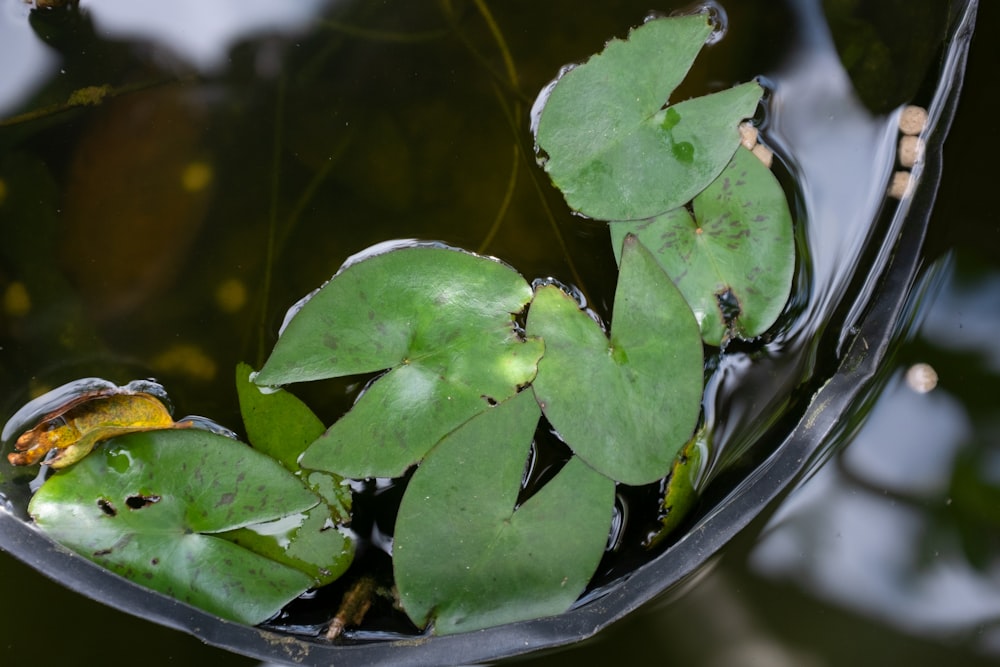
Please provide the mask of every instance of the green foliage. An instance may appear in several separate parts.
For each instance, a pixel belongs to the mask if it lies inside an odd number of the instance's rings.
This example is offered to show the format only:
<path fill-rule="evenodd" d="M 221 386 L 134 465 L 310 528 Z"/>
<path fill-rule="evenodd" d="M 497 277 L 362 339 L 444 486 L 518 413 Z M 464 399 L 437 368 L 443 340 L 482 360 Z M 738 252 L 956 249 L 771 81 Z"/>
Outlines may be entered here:
<path fill-rule="evenodd" d="M 394 545 L 394 567 L 401 603 L 416 623 L 433 622 L 436 633 L 447 634 L 559 613 L 567 609 L 583 590 L 601 558 L 609 530 L 614 499 L 614 483 L 573 457 L 544 487 L 520 506 L 516 506 L 525 463 L 540 411 L 528 390 L 477 416 L 442 440 L 428 455 L 409 484 L 399 510 Z"/>
<path fill-rule="evenodd" d="M 627 41 L 611 40 L 604 52 L 565 73 L 552 90 L 540 115 L 535 138 L 546 156 L 543 165 L 572 208 L 589 217 L 605 220 L 646 219 L 687 203 L 722 171 L 739 145 L 738 122 L 753 115 L 763 91 L 757 83 L 747 83 L 725 91 L 664 107 L 671 93 L 683 79 L 712 29 L 706 15 L 698 15 L 650 21 L 632 31 Z"/>
<path fill-rule="evenodd" d="M 697 324 L 683 298 L 646 248 L 632 235 L 625 240 L 609 340 L 594 321 L 587 316 L 568 295 L 552 285 L 539 289 L 528 315 L 527 333 L 544 339 L 546 347 L 533 388 L 544 414 L 575 453 L 597 470 L 620 482 L 637 485 L 652 482 L 665 476 L 682 445 L 690 438 L 698 417 L 702 392 L 702 348 Z"/>
<path fill-rule="evenodd" d="M 251 382 L 251 367 L 239 363 L 236 374 L 236 385 L 245 427 L 250 441 L 256 449 L 276 459 L 322 498 L 323 502 L 305 511 L 304 517 L 291 522 L 287 519 L 240 529 L 224 534 L 227 539 L 272 559 L 295 567 L 310 574 L 318 585 L 329 583 L 340 577 L 353 561 L 354 543 L 348 532 L 334 529 L 350 523 L 352 494 L 342 477 L 322 472 L 303 471 L 296 461 L 306 446 L 322 434 L 326 428 L 308 407 L 293 395 L 283 390 L 263 391 Z"/>
<path fill-rule="evenodd" d="M 291 320 L 255 381 L 259 384 L 279 384 L 391 369 L 369 387 L 351 411 L 304 453 L 302 466 L 336 472 L 348 477 L 398 477 L 449 432 L 496 402 L 505 400 L 533 379 L 542 349 L 541 341 L 523 341 L 514 332 L 514 317 L 531 299 L 531 288 L 517 272 L 496 260 L 442 247 L 424 246 L 405 248 L 365 259 L 344 269 L 314 295 Z"/>
<path fill-rule="evenodd" d="M 795 254 L 791 215 L 785 196 L 776 178 L 751 152 L 740 146 L 725 170 L 693 200 L 693 215 L 683 206 L 647 221 L 611 223 L 610 227 L 615 253 L 620 257 L 622 240 L 629 234 L 635 234 L 650 249 L 689 303 L 700 325 L 705 342 L 716 345 L 731 334 L 747 339 L 758 336 L 772 326 L 782 310 L 790 292 L 795 263 Z"/>
<path fill-rule="evenodd" d="M 28 510 L 41 529 L 54 539 L 99 564 L 138 583 L 231 620 L 252 624 L 263 622 L 315 583 L 312 575 L 239 546 L 221 536 L 225 532 L 247 527 L 258 529 L 280 520 L 288 532 L 321 500 L 271 458 L 233 440 L 201 430 L 140 432 L 114 439 L 97 452 L 47 480 L 32 499 Z"/>
<path fill-rule="evenodd" d="M 652 20 L 556 81 L 541 112 L 536 135 L 547 171 L 574 210 L 609 221 L 620 268 L 610 335 L 554 284 L 533 289 L 514 269 L 496 260 L 439 245 L 420 244 L 365 256 L 347 265 L 297 309 L 259 373 L 242 364 L 237 370 L 237 392 L 251 447 L 201 431 L 158 431 L 120 437 L 45 483 L 30 505 L 37 523 L 54 538 L 122 575 L 235 621 L 259 624 L 304 590 L 336 579 L 351 564 L 354 546 L 347 531 L 353 500 L 343 478 L 399 477 L 415 466 L 395 523 L 393 566 L 401 604 L 414 623 L 447 634 L 564 612 L 584 590 L 603 556 L 613 511 L 616 484 L 642 485 L 666 478 L 660 541 L 696 502 L 696 486 L 710 433 L 694 435 L 703 388 L 704 341 L 717 346 L 733 335 L 752 339 L 773 325 L 788 297 L 795 260 L 789 209 L 775 177 L 739 146 L 737 123 L 754 113 L 762 92 L 756 83 L 665 106 L 712 30 L 704 15 Z M 281 385 L 379 372 L 347 413 L 328 427 Z M 525 499 L 522 485 L 534 437 L 542 414 L 573 453 L 560 470 Z M 527 312 L 524 332 L 517 322 Z"/>

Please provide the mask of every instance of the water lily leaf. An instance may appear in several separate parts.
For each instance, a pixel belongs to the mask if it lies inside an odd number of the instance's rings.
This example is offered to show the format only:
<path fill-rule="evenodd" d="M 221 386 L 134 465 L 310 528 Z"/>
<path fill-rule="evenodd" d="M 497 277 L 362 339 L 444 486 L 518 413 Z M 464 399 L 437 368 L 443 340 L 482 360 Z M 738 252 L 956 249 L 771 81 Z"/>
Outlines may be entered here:
<path fill-rule="evenodd" d="M 301 571 L 276 562 L 219 537 L 218 533 L 300 514 L 317 505 L 320 499 L 273 459 L 237 441 L 205 431 L 190 429 L 135 433 L 111 440 L 97 452 L 47 480 L 30 501 L 29 511 L 39 527 L 53 539 L 106 568 L 140 584 L 233 621 L 255 625 L 271 617 L 287 603 L 312 586 L 314 579 Z"/>
<path fill-rule="evenodd" d="M 774 175 L 749 151 L 741 146 L 724 172 L 693 200 L 694 217 L 683 207 L 648 221 L 611 223 L 613 245 L 618 250 L 627 234 L 635 234 L 647 246 L 690 304 L 707 343 L 717 345 L 729 335 L 751 338 L 762 334 L 776 321 L 789 297 L 795 265 L 795 253 L 792 219 L 784 192 Z"/>
<path fill-rule="evenodd" d="M 539 117 L 535 140 L 545 155 L 544 167 L 571 207 L 589 217 L 606 220 L 646 219 L 687 203 L 723 170 L 739 143 L 738 123 L 754 114 L 763 90 L 754 82 L 664 107 L 671 93 L 683 79 L 712 29 L 705 14 L 652 20 L 633 30 L 626 41 L 612 40 L 603 51 L 585 63 L 567 71 L 552 88 Z"/>
<path fill-rule="evenodd" d="M 298 459 L 308 446 L 325 432 L 326 427 L 307 405 L 291 393 L 281 389 L 261 388 L 253 382 L 251 366 L 241 362 L 236 369 L 236 383 L 240 408 L 248 438 L 254 448 L 278 460 L 285 468 L 299 476 L 305 484 L 324 499 L 331 509 L 334 521 L 338 523 L 349 523 L 352 500 L 352 493 L 342 477 L 331 473 L 303 471 L 299 466 Z"/>
<path fill-rule="evenodd" d="M 516 505 L 527 457 L 540 412 L 530 392 L 525 391 L 470 420 L 438 444 L 422 462 L 406 490 L 397 517 L 393 556 L 394 569 L 402 606 L 417 625 L 431 622 L 437 635 L 461 632 L 565 612 L 581 593 L 601 560 L 609 532 L 615 492 L 613 482 L 574 457 L 552 479 L 520 506 Z"/>
<path fill-rule="evenodd" d="M 523 339 L 515 332 L 514 317 L 531 300 L 531 288 L 515 270 L 495 260 L 442 247 L 420 246 L 395 250 L 349 265 L 324 286 L 293 317 L 254 382 L 261 384 L 279 384 L 390 369 L 367 389 L 352 409 L 306 450 L 300 462 L 303 467 L 336 472 L 348 477 L 399 476 L 445 435 L 475 415 L 508 398 L 534 377 L 543 342 Z"/>
<path fill-rule="evenodd" d="M 679 450 L 692 435 L 701 407 L 703 351 L 697 324 L 686 302 L 646 248 L 633 235 L 625 238 L 610 338 L 562 290 L 550 285 L 538 290 L 528 315 L 527 332 L 545 339 L 545 351 L 532 387 L 546 417 L 572 450 L 595 469 L 617 481 L 635 485 L 651 482 L 666 476 Z"/>
<path fill-rule="evenodd" d="M 323 586 L 336 580 L 346 571 L 353 561 L 355 550 L 355 543 L 350 532 L 334 522 L 340 520 L 326 503 L 320 504 L 304 512 L 218 534 L 218 536 L 273 561 L 293 568 L 308 575 L 312 579 L 310 587 Z"/>
<path fill-rule="evenodd" d="M 235 543 L 271 559 L 296 568 L 312 576 L 316 586 L 325 585 L 337 579 L 352 563 L 355 551 L 355 544 L 351 533 L 344 528 L 351 520 L 352 492 L 341 477 L 330 473 L 302 471 L 296 460 L 306 447 L 324 432 L 325 426 L 308 407 L 295 396 L 281 389 L 262 389 L 252 382 L 250 365 L 238 364 L 236 374 L 236 381 L 241 411 L 248 436 L 254 448 L 275 458 L 325 501 L 302 513 L 219 534 Z"/>
<path fill-rule="evenodd" d="M 299 472 L 298 458 L 308 445 L 324 432 L 326 427 L 310 408 L 295 396 L 281 389 L 262 388 L 253 382 L 253 370 L 247 363 L 239 363 L 236 369 L 236 386 L 240 409 L 248 439 L 254 448 L 276 459 L 292 472 Z"/>

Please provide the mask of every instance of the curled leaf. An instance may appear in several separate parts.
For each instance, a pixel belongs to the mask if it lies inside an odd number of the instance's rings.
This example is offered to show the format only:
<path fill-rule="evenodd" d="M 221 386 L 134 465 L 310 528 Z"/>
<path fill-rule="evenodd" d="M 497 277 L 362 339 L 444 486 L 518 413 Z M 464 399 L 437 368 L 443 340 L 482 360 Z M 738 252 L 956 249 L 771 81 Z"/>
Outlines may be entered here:
<path fill-rule="evenodd" d="M 29 465 L 39 462 L 51 451 L 56 450 L 57 454 L 46 463 L 59 470 L 81 460 L 100 442 L 123 434 L 159 429 L 191 427 L 190 421 L 174 422 L 167 407 L 154 395 L 143 392 L 134 392 L 123 389 L 107 389 L 74 397 L 66 403 L 43 417 L 40 423 L 20 436 L 15 443 L 16 451 L 7 455 L 11 465 Z"/>

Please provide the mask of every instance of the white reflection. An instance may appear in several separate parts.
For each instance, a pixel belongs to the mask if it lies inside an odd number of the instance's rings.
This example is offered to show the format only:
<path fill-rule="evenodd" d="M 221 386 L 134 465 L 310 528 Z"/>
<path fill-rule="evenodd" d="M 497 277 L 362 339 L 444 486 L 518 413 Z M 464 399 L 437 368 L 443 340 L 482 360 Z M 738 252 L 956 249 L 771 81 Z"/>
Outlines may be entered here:
<path fill-rule="evenodd" d="M 978 353 L 991 371 L 1000 372 L 1000 348 L 997 344 L 997 333 L 1000 329 L 1000 273 L 992 272 L 984 276 L 979 276 L 973 281 L 967 281 L 953 275 L 943 288 L 940 299 L 946 306 L 932 309 L 921 327 L 921 334 L 935 345 L 946 349 L 972 351 Z"/>
<path fill-rule="evenodd" d="M 970 443 L 995 441 L 996 418 L 972 412 L 958 398 L 983 387 L 968 387 L 949 375 L 947 366 L 937 365 L 942 381 L 932 393 L 918 394 L 905 385 L 902 367 L 879 399 L 866 424 L 838 460 L 826 465 L 779 509 L 750 558 L 752 568 L 772 578 L 793 580 L 813 594 L 912 633 L 940 637 L 977 638 L 980 650 L 1000 649 L 1000 635 L 985 631 L 1000 618 L 1000 563 L 995 561 L 979 571 L 970 564 L 949 514 L 952 477 L 958 459 L 969 452 Z M 920 335 L 938 347 L 990 354 L 996 345 L 986 337 L 985 323 L 1000 324 L 1000 284 L 992 274 L 972 285 L 960 285 L 953 274 L 927 311 Z M 981 456 L 978 474 L 989 479 L 992 462 L 1000 455 L 991 444 Z"/>
<path fill-rule="evenodd" d="M 237 41 L 262 34 L 290 32 L 304 28 L 330 0 L 296 0 L 288 2 L 277 2 L 273 0 L 175 0 L 168 2 L 129 0 L 85 0 L 84 5 L 91 15 L 98 34 L 115 39 L 149 39 L 164 45 L 185 60 L 203 70 L 215 70 L 226 64 L 230 47 Z"/>
<path fill-rule="evenodd" d="M 808 241 L 817 298 L 809 307 L 818 313 L 824 313 L 841 299 L 853 274 L 851 270 L 867 243 L 872 219 L 876 219 L 884 198 L 886 185 L 895 160 L 897 125 L 893 118 L 872 115 L 854 93 L 853 85 L 842 64 L 823 14 L 813 3 L 791 3 L 796 16 L 796 46 L 777 75 L 778 84 L 771 101 L 771 126 L 767 134 L 779 153 L 790 157 L 808 209 Z M 853 312 L 846 321 L 855 319 Z"/>
<path fill-rule="evenodd" d="M 877 484 L 901 493 L 924 496 L 946 493 L 956 449 L 970 438 L 973 428 L 964 408 L 959 400 L 940 388 L 925 394 L 917 393 L 901 382 L 899 373 L 867 421 L 858 442 L 848 447 L 843 456 L 845 466 L 872 484 Z"/>
<path fill-rule="evenodd" d="M 22 0 L 0 0 L 0 62 L 2 66 L 0 73 L 0 118 L 18 107 L 43 84 L 47 81 L 58 66 L 59 58 L 38 39 L 28 22 L 29 6 Z"/>

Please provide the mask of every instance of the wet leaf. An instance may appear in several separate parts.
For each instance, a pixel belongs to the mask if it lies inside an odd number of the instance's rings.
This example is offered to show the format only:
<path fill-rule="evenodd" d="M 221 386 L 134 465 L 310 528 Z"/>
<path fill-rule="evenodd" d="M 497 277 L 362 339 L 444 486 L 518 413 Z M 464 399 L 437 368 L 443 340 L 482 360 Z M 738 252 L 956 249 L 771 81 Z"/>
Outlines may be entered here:
<path fill-rule="evenodd" d="M 699 486 L 707 461 L 709 449 L 709 435 L 704 425 L 683 448 L 673 463 L 669 476 L 665 483 L 660 510 L 660 528 L 649 535 L 645 543 L 648 548 L 654 547 L 675 531 L 697 504 Z"/>
<path fill-rule="evenodd" d="M 135 393 L 119 389 L 109 390 L 78 396 L 45 416 L 39 424 L 19 436 L 15 444 L 16 452 L 9 454 L 8 459 L 12 465 L 31 465 L 43 459 L 49 451 L 56 450 L 57 454 L 46 463 L 57 469 L 67 467 L 86 457 L 99 442 L 124 434 L 158 429 L 190 427 L 190 422 L 175 423 L 165 405 L 156 396 L 141 392 Z"/>
<path fill-rule="evenodd" d="M 692 435 L 699 413 L 702 390 L 702 346 L 696 322 L 686 302 L 649 252 L 634 236 L 625 239 L 610 338 L 562 290 L 550 285 L 538 290 L 528 315 L 527 333 L 544 339 L 546 348 L 532 387 L 544 413 L 564 441 L 588 464 L 616 481 L 634 485 L 652 482 L 666 476 L 679 450 Z"/>
<path fill-rule="evenodd" d="M 301 514 L 220 534 L 244 547 L 307 573 L 313 577 L 316 585 L 324 585 L 337 579 L 350 565 L 354 558 L 355 545 L 351 532 L 345 529 L 351 519 L 352 492 L 340 476 L 328 473 L 303 471 L 296 461 L 307 446 L 323 433 L 325 427 L 310 409 L 295 396 L 281 389 L 263 390 L 251 381 L 252 369 L 246 364 L 239 364 L 235 373 L 241 411 L 248 437 L 254 448 L 275 458 L 322 498 L 323 502 Z"/>
<path fill-rule="evenodd" d="M 400 599 L 409 617 L 419 625 L 431 622 L 437 635 L 464 632 L 515 621 L 562 613 L 579 597 L 601 559 L 609 530 L 615 494 L 613 482 L 574 457 L 548 483 L 520 506 L 516 506 L 520 484 L 540 411 L 527 390 L 470 420 L 443 440 L 427 456 L 411 480 L 402 501 L 396 523 L 393 559 Z"/>
<path fill-rule="evenodd" d="M 747 150 L 741 147 L 723 173 L 693 200 L 694 217 L 684 208 L 675 209 L 650 221 L 612 223 L 610 227 L 616 253 L 620 253 L 621 243 L 627 234 L 635 234 L 647 246 L 687 300 L 699 322 L 704 340 L 717 346 L 730 333 L 745 339 L 761 335 L 777 320 L 790 294 L 795 263 L 795 251 L 791 216 L 783 190 L 774 175 Z"/>
<path fill-rule="evenodd" d="M 334 519 L 339 523 L 349 522 L 352 498 L 351 491 L 341 476 L 329 473 L 303 471 L 299 465 L 298 459 L 308 446 L 324 433 L 325 426 L 309 407 L 294 395 L 281 389 L 262 388 L 252 382 L 252 367 L 242 362 L 236 369 L 236 383 L 241 412 L 248 438 L 254 448 L 276 459 L 290 471 L 300 476 L 307 485 L 324 499 L 334 512 Z"/>
<path fill-rule="evenodd" d="M 180 431 L 169 430 L 130 434 L 110 441 L 101 450 L 47 480 L 32 499 L 28 510 L 40 528 L 53 539 L 104 567 L 140 584 L 233 621 L 257 625 L 314 584 L 311 576 L 239 546 L 219 536 L 222 532 L 300 515 L 318 504 L 320 499 L 270 457 L 232 439 L 196 429 Z"/>
<path fill-rule="evenodd" d="M 514 314 L 520 312 L 531 298 L 531 287 L 510 267 L 492 259 L 441 247 L 421 246 L 399 249 L 362 260 L 342 270 L 304 305 L 286 327 L 274 350 L 254 381 L 259 384 L 274 385 L 391 369 L 365 390 L 355 406 L 308 449 L 300 461 L 303 467 L 336 472 L 348 477 L 399 476 L 450 431 L 497 402 L 507 399 L 533 378 L 542 349 L 541 341 L 523 341 L 514 330 Z"/>
<path fill-rule="evenodd" d="M 536 131 L 537 143 L 546 156 L 543 165 L 572 208 L 592 218 L 607 220 L 645 219 L 687 203 L 723 170 L 739 144 L 738 123 L 754 114 L 762 92 L 758 83 L 746 83 L 731 89 L 666 106 L 669 96 L 683 79 L 712 29 L 705 14 L 652 20 L 632 31 L 626 41 L 612 40 L 601 54 L 566 72 L 554 86 L 541 112 Z"/>
<path fill-rule="evenodd" d="M 337 580 L 351 565 L 355 552 L 355 544 L 350 531 L 336 523 L 342 519 L 325 502 L 301 513 L 217 534 L 218 536 L 275 562 L 286 565 L 306 574 L 311 578 L 310 587 L 322 586 Z"/>

